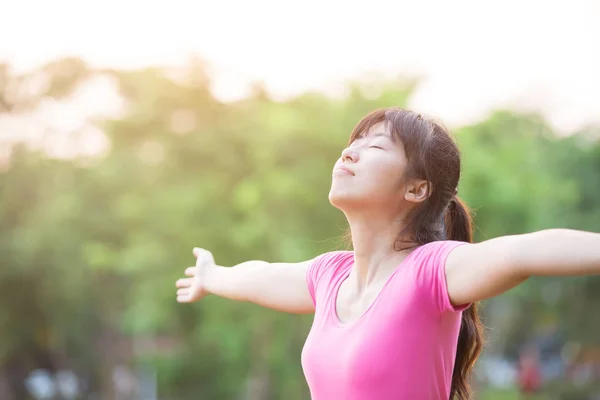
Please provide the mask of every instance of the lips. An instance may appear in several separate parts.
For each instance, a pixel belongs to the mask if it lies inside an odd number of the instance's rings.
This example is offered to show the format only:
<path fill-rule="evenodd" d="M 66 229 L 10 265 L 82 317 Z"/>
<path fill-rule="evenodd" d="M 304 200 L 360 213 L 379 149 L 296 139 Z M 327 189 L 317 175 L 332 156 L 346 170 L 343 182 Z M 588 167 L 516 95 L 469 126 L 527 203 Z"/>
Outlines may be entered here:
<path fill-rule="evenodd" d="M 353 176 L 355 175 L 353 171 L 348 168 L 344 166 L 339 166 L 334 169 L 334 172 L 337 172 L 335 171 L 346 173 Z"/>

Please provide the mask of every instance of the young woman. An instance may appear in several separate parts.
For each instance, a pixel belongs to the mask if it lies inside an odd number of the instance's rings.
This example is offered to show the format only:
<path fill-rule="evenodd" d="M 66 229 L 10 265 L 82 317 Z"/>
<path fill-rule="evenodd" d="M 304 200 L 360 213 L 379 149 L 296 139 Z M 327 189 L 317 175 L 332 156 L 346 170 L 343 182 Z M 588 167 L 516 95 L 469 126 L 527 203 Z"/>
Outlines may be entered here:
<path fill-rule="evenodd" d="M 293 313 L 315 313 L 313 324 L 302 352 L 302 364 L 313 400 L 383 400 L 390 399 L 429 400 L 466 399 L 470 397 L 469 373 L 482 348 L 482 328 L 477 313 L 477 302 L 501 294 L 532 276 L 600 274 L 600 234 L 560 229 L 497 238 L 473 245 L 470 212 L 456 195 L 460 174 L 460 155 L 457 146 L 443 127 L 415 112 L 394 108 L 374 111 L 358 123 L 334 168 L 329 199 L 332 205 L 344 212 L 350 227 L 354 251 L 333 251 L 301 263 L 271 263 L 263 261 L 247 261 L 231 268 L 216 266 L 210 251 L 195 248 L 196 265 L 185 270 L 187 277 L 177 281 L 177 300 L 183 303 L 192 302 L 210 294 Z"/>

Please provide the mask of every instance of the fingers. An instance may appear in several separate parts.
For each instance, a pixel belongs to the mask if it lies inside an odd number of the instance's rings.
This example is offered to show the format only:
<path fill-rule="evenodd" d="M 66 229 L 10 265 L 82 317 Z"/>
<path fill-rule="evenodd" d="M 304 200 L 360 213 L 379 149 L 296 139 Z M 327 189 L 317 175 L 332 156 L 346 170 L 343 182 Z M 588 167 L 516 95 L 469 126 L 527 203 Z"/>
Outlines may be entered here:
<path fill-rule="evenodd" d="M 187 295 L 178 295 L 177 298 L 177 302 L 182 303 L 187 303 L 191 302 L 189 296 Z"/>
<path fill-rule="evenodd" d="M 177 302 L 182 303 L 186 303 L 190 302 L 190 287 L 192 283 L 193 279 L 189 278 L 183 278 L 176 281 L 176 287 L 178 288 L 177 293 Z"/>
<path fill-rule="evenodd" d="M 177 293 L 177 302 L 184 303 L 189 303 L 193 301 L 193 298 L 198 297 L 192 291 L 193 286 L 201 277 L 197 274 L 205 269 L 203 267 L 215 264 L 213 255 L 210 251 L 197 247 L 193 249 L 193 254 L 196 258 L 196 265 L 186 268 L 184 273 L 188 278 L 182 278 L 176 281 Z"/>
<path fill-rule="evenodd" d="M 179 288 L 187 288 L 191 286 L 193 282 L 193 279 L 189 278 L 183 278 L 176 281 L 176 287 Z"/>
<path fill-rule="evenodd" d="M 187 303 L 191 302 L 191 292 L 189 288 L 181 288 L 177 290 L 177 302 L 182 303 Z"/>

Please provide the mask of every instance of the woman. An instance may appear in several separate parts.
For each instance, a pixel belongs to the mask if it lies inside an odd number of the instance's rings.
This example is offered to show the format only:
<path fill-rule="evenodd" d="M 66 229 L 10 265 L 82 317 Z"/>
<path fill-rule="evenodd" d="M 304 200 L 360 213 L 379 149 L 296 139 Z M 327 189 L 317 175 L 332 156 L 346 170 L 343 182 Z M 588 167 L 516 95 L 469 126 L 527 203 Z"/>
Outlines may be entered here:
<path fill-rule="evenodd" d="M 313 400 L 431 399 L 470 398 L 469 373 L 482 348 L 482 327 L 477 314 L 477 302 L 501 294 L 532 276 L 600 274 L 600 234 L 568 230 L 547 230 L 528 234 L 503 237 L 472 245 L 471 213 L 456 195 L 460 174 L 460 155 L 457 146 L 444 128 L 414 112 L 394 108 L 372 112 L 355 127 L 347 147 L 334 167 L 329 201 L 344 213 L 350 226 L 353 251 L 333 251 L 301 263 L 270 263 L 263 261 L 248 261 L 231 268 L 217 267 L 210 252 L 195 248 L 196 266 L 185 269 L 186 278 L 177 281 L 177 301 L 186 303 L 195 301 L 210 293 L 235 300 L 247 301 L 278 310 L 294 313 L 315 313 L 313 324 L 302 352 L 302 364 Z"/>

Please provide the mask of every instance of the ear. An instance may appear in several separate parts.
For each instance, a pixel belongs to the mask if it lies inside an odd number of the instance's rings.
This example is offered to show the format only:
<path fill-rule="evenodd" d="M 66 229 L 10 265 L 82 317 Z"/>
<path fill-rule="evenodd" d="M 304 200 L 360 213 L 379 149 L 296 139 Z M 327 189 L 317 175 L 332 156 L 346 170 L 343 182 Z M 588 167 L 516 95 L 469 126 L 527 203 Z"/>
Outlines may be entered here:
<path fill-rule="evenodd" d="M 414 203 L 420 203 L 424 201 L 428 198 L 431 193 L 431 186 L 429 182 L 425 180 L 412 180 L 407 184 L 404 198 L 408 201 Z"/>

